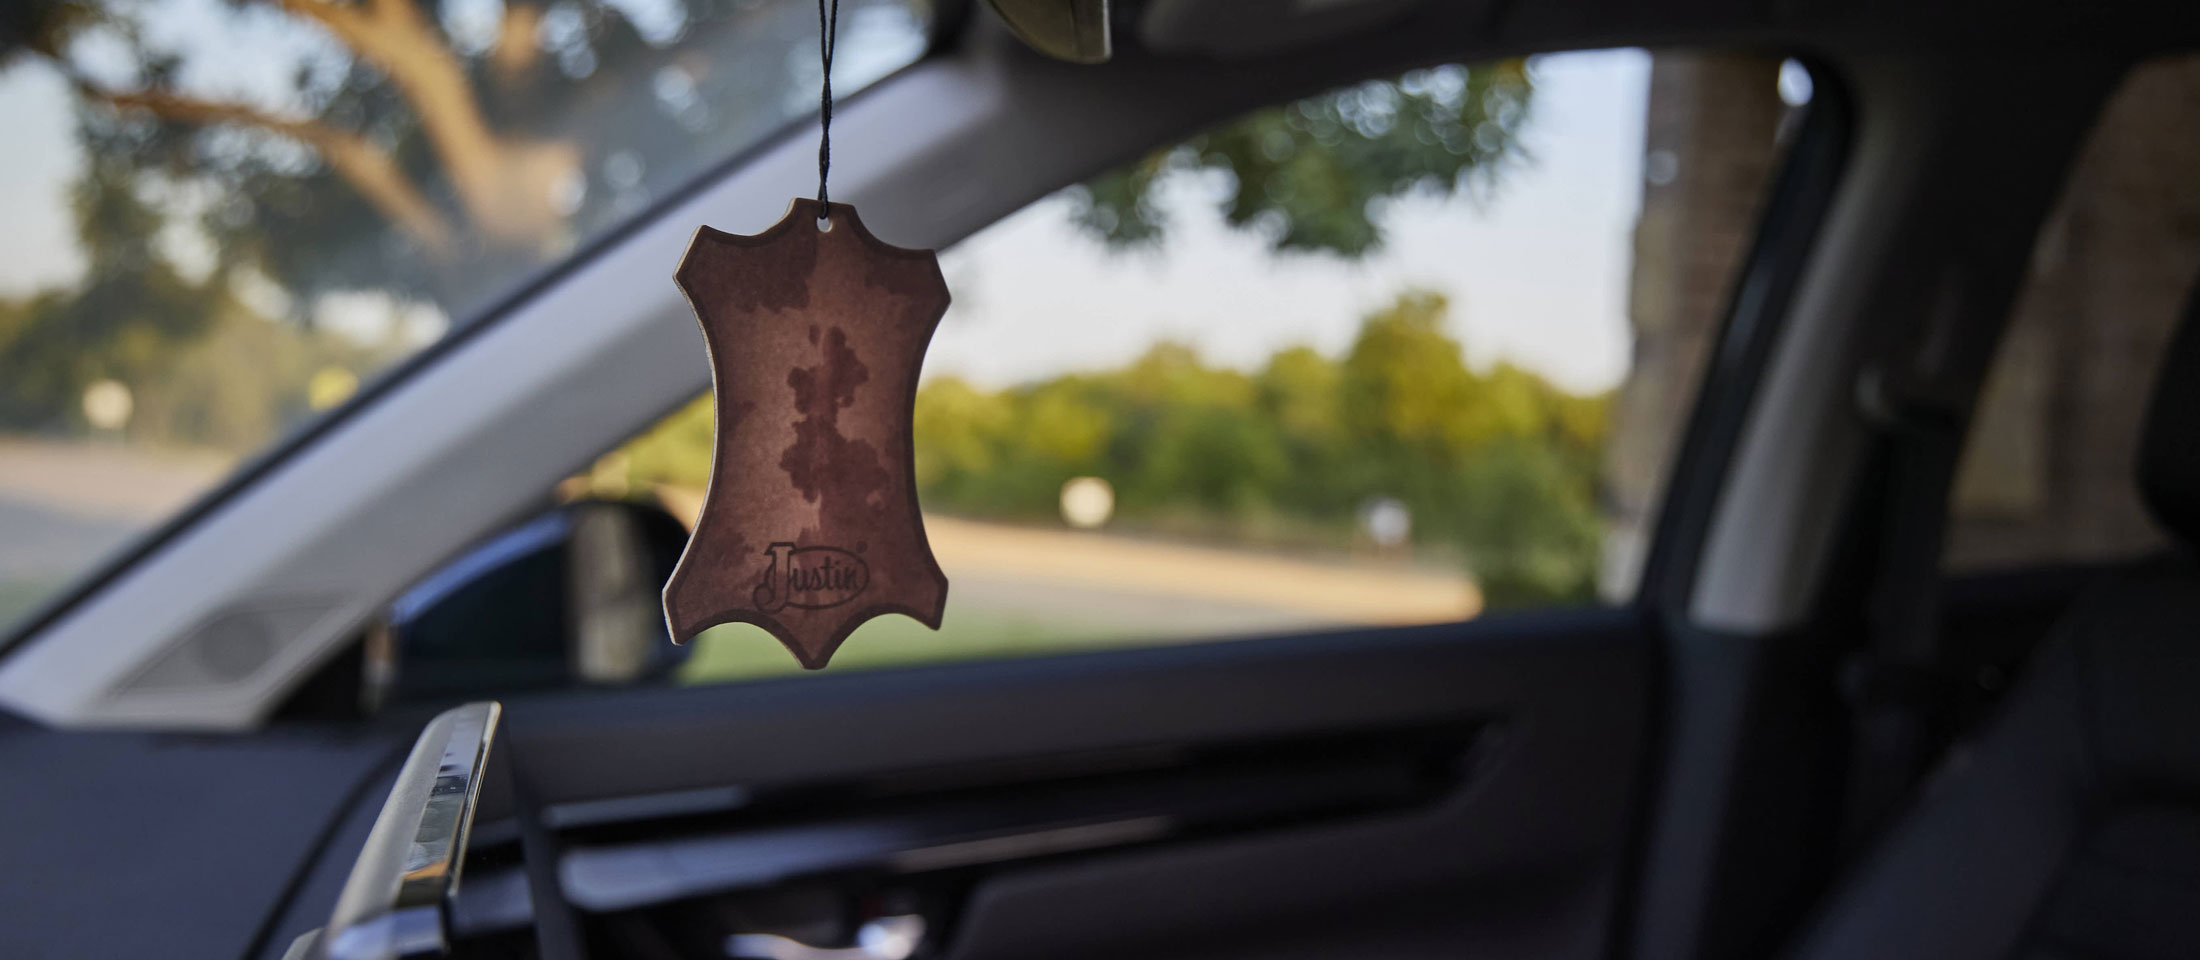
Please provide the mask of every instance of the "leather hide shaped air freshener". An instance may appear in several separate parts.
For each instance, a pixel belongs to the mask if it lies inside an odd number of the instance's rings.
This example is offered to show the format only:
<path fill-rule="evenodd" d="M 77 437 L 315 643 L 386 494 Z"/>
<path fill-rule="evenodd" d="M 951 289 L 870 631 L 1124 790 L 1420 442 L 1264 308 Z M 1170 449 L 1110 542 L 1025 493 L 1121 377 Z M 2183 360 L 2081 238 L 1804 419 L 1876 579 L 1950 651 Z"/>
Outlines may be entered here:
<path fill-rule="evenodd" d="M 713 467 L 700 519 L 662 595 L 671 635 L 680 644 L 718 623 L 751 622 L 780 639 L 806 668 L 821 668 L 850 633 L 873 616 L 901 612 L 937 630 L 948 584 L 929 547 L 918 508 L 912 464 L 912 411 L 922 357 L 950 299 L 933 251 L 892 247 L 869 234 L 849 205 L 797 199 L 780 223 L 753 237 L 700 228 L 675 275 L 701 323 L 713 370 L 716 422 Z M 820 230 L 819 214 L 829 214 L 830 230 Z"/>

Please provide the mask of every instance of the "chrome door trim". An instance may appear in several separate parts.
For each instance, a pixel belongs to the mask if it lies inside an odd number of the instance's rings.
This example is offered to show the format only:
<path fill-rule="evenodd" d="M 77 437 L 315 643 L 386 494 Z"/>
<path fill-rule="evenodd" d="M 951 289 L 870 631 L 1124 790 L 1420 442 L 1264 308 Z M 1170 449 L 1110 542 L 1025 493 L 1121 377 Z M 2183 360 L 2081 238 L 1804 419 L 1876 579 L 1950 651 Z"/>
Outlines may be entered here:
<path fill-rule="evenodd" d="M 447 710 L 428 723 L 403 765 L 336 902 L 330 921 L 307 956 L 319 960 L 382 960 L 445 953 L 449 942 L 448 906 L 459 885 L 466 847 L 501 711 L 498 701 L 479 701 Z"/>

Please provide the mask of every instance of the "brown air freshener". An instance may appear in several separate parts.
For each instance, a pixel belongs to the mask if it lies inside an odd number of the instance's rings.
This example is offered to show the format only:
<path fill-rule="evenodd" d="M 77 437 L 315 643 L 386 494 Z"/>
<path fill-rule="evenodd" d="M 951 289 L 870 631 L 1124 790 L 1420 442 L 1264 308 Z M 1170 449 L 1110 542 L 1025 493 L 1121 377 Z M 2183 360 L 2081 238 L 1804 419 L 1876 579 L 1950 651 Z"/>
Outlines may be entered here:
<path fill-rule="evenodd" d="M 714 460 L 705 502 L 690 541 L 663 593 L 671 636 L 681 644 L 716 623 L 745 622 L 762 627 L 783 642 L 806 668 L 819 669 L 857 626 L 882 613 L 903 613 L 937 630 L 948 584 L 929 547 L 917 505 L 911 458 L 912 407 L 924 351 L 950 300 L 934 252 L 891 247 L 869 234 L 850 206 L 798 198 L 779 224 L 753 237 L 700 228 L 675 276 L 702 324 L 713 369 L 716 421 Z"/>

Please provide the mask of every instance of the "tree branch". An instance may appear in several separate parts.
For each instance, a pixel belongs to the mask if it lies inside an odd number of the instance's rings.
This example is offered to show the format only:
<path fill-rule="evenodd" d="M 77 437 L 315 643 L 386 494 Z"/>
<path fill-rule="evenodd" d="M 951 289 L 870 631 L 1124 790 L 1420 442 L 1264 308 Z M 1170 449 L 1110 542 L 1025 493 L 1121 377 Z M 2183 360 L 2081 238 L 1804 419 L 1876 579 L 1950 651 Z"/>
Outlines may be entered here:
<path fill-rule="evenodd" d="M 462 64 L 411 0 L 369 0 L 361 4 L 342 4 L 325 0 L 275 0 L 282 9 L 322 24 L 362 58 L 382 69 L 410 103 L 474 226 L 485 235 L 509 242 L 539 242 L 558 221 L 548 202 L 547 180 L 558 175 L 560 166 L 578 162 L 577 153 L 546 144 L 506 143 L 491 129 Z"/>
<path fill-rule="evenodd" d="M 541 59 L 542 48 L 536 40 L 543 17 L 541 7 L 523 3 L 507 3 L 504 16 L 500 24 L 498 38 L 489 58 L 502 87 L 516 88 Z"/>
<path fill-rule="evenodd" d="M 326 163 L 365 197 L 372 206 L 431 253 L 439 256 L 449 254 L 454 248 L 453 231 L 443 215 L 432 206 L 391 159 L 389 155 L 364 137 L 312 121 L 283 118 L 242 105 L 204 101 L 159 92 L 113 93 L 80 83 L 83 93 L 122 109 L 141 109 L 169 119 L 196 124 L 225 124 L 254 126 L 299 140 L 314 149 Z"/>

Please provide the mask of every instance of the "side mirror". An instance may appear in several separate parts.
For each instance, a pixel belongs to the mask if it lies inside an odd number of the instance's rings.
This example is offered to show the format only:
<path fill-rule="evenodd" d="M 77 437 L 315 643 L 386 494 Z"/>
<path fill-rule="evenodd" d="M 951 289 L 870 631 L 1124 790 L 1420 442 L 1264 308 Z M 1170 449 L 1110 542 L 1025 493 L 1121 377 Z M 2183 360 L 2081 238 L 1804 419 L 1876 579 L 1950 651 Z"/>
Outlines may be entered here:
<path fill-rule="evenodd" d="M 526 691 L 593 686 L 626 686 L 667 680 L 688 652 L 669 643 L 659 595 L 688 538 L 685 526 L 661 508 L 637 503 L 589 500 L 562 505 L 471 548 L 397 597 L 383 625 L 367 637 L 366 674 L 368 703 L 446 702 Z"/>

